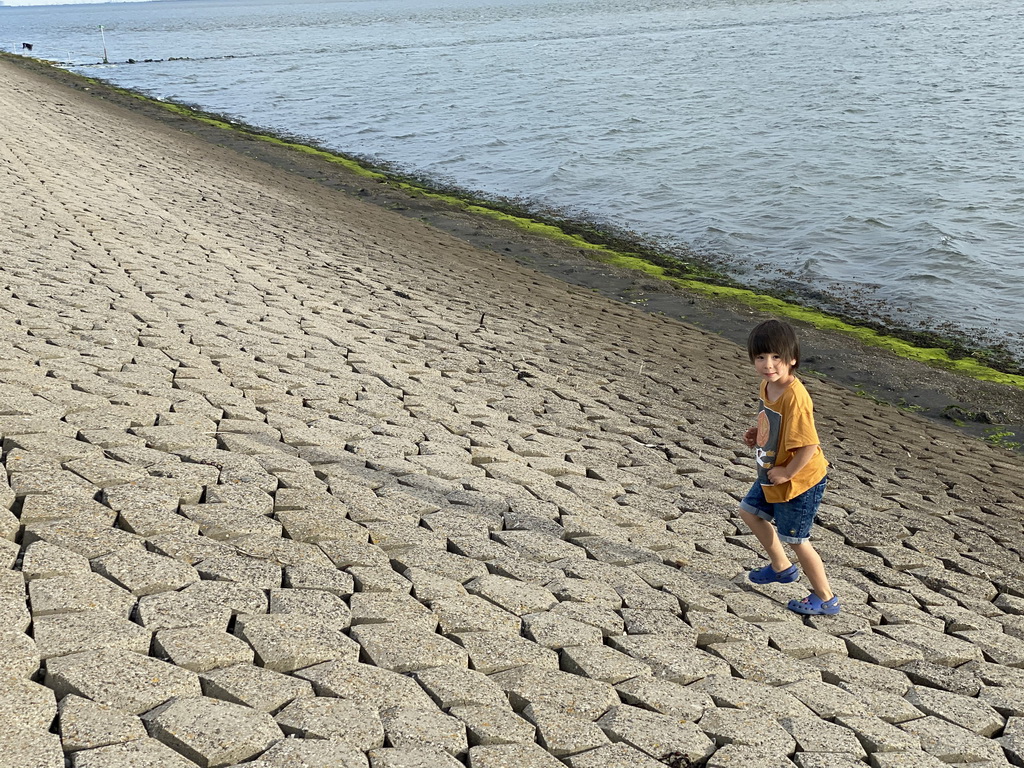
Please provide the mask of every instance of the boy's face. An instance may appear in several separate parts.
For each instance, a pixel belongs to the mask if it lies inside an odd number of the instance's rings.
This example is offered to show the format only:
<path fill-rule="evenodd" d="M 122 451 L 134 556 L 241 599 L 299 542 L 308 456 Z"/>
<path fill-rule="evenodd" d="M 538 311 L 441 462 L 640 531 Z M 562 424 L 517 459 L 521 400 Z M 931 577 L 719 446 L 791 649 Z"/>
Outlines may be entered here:
<path fill-rule="evenodd" d="M 792 368 L 796 363 L 795 359 L 787 360 L 775 353 L 763 353 L 755 356 L 753 361 L 756 370 L 761 377 L 768 382 L 785 386 L 789 384 L 793 378 Z"/>

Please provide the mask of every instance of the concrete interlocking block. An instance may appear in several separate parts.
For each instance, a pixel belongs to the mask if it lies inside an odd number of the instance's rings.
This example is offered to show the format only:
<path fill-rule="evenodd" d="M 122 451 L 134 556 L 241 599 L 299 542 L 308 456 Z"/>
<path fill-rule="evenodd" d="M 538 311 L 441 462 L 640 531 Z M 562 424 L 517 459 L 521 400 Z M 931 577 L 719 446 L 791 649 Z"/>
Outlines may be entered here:
<path fill-rule="evenodd" d="M 873 632 L 860 632 L 849 635 L 844 638 L 848 651 L 848 655 L 852 658 L 878 665 L 888 667 L 900 667 L 915 661 L 920 661 L 924 660 L 924 654 L 919 648 L 902 643 Z"/>
<path fill-rule="evenodd" d="M 464 755 L 468 749 L 466 725 L 457 718 L 443 713 L 435 707 L 423 708 L 402 705 L 383 708 L 379 713 L 388 743 L 396 747 L 422 746 L 439 748 L 456 757 Z"/>
<path fill-rule="evenodd" d="M 111 553 L 92 561 L 93 570 L 126 589 L 136 596 L 141 596 L 176 590 L 200 580 L 199 575 L 192 566 L 169 557 L 150 552 L 134 550 L 128 550 Z"/>
<path fill-rule="evenodd" d="M 602 645 L 604 640 L 603 632 L 597 627 L 580 622 L 561 614 L 547 612 L 522 616 L 522 631 L 524 636 L 543 647 L 558 650 L 569 646 Z"/>
<path fill-rule="evenodd" d="M 150 735 L 204 768 L 217 768 L 231 765 L 257 756 L 283 737 L 281 730 L 270 715 L 231 702 L 201 697 L 182 699 L 175 698 L 145 714 L 143 718 Z"/>
<path fill-rule="evenodd" d="M 361 751 L 343 742 L 332 739 L 327 740 L 315 738 L 304 739 L 298 738 L 288 738 L 278 742 L 256 760 L 245 764 L 247 768 L 368 768 L 367 756 Z"/>
<path fill-rule="evenodd" d="M 555 651 L 540 646 L 518 635 L 504 632 L 466 632 L 452 636 L 464 649 L 474 669 L 488 675 L 524 665 L 530 665 L 550 669 L 559 669 L 559 657 Z"/>
<path fill-rule="evenodd" d="M 696 646 L 703 648 L 719 643 L 746 642 L 767 646 L 769 638 L 768 629 L 775 631 L 774 625 L 778 624 L 783 631 L 790 626 L 782 622 L 771 622 L 763 628 L 742 619 L 732 614 L 723 614 L 698 611 L 689 611 L 686 616 L 686 621 L 696 633 Z"/>
<path fill-rule="evenodd" d="M 822 656 L 831 654 L 848 655 L 847 643 L 843 639 L 798 623 L 776 621 L 759 625 L 768 638 L 769 646 L 797 659 L 804 659 L 815 656 Z"/>
<path fill-rule="evenodd" d="M 309 563 L 285 566 L 283 580 L 284 586 L 293 589 L 305 589 L 329 592 L 343 598 L 352 594 L 354 590 L 354 581 L 351 575 L 334 567 Z"/>
<path fill-rule="evenodd" d="M 56 434 L 34 433 L 5 435 L 3 443 L 5 453 L 18 449 L 35 454 L 39 454 L 60 462 L 65 462 L 87 458 L 102 458 L 102 450 L 96 447 L 75 439 Z"/>
<path fill-rule="evenodd" d="M 838 715 L 860 715 L 868 713 L 863 699 L 840 687 L 820 681 L 800 681 L 783 687 L 785 691 L 799 700 L 820 717 L 829 719 Z"/>
<path fill-rule="evenodd" d="M 599 536 L 585 536 L 574 539 L 574 543 L 585 551 L 592 559 L 618 566 L 628 566 L 643 563 L 662 563 L 661 555 L 651 549 L 626 542 L 615 541 Z"/>
<path fill-rule="evenodd" d="M 692 722 L 671 716 L 627 705 L 620 705 L 612 708 L 596 722 L 613 742 L 624 742 L 659 760 L 670 754 L 678 754 L 695 763 L 703 761 L 715 751 L 715 745 L 702 729 Z"/>
<path fill-rule="evenodd" d="M 250 664 L 238 664 L 206 671 L 200 675 L 202 691 L 205 696 L 246 706 L 261 712 L 274 713 L 295 699 L 314 696 L 313 688 L 307 681 Z"/>
<path fill-rule="evenodd" d="M 913 575 L 929 588 L 936 591 L 946 590 L 971 596 L 986 602 L 990 602 L 995 599 L 999 592 L 995 585 L 988 580 L 975 577 L 953 571 L 944 567 L 932 567 L 912 570 Z"/>
<path fill-rule="evenodd" d="M 800 681 L 821 681 L 820 671 L 801 660 L 795 659 L 773 648 L 767 648 L 751 643 L 734 642 L 708 645 L 708 651 L 718 656 L 727 662 L 737 675 L 749 679 L 774 685 L 783 685 Z"/>
<path fill-rule="evenodd" d="M 898 724 L 900 729 L 921 739 L 922 750 L 947 763 L 963 763 L 993 761 L 998 762 L 1006 759 L 998 742 L 976 734 L 962 727 L 935 716 L 928 716 Z"/>
<path fill-rule="evenodd" d="M 480 671 L 447 665 L 415 671 L 413 677 L 439 707 L 446 710 L 459 706 L 481 706 L 491 708 L 509 708 L 508 698 L 502 689 L 492 680 Z"/>
<path fill-rule="evenodd" d="M 645 585 L 621 585 L 614 588 L 619 595 L 623 606 L 630 609 L 667 611 L 678 614 L 681 608 L 678 599 L 672 595 Z"/>
<path fill-rule="evenodd" d="M 837 686 L 847 692 L 863 703 L 866 708 L 866 712 L 872 714 L 889 723 L 898 724 L 921 716 L 921 712 L 914 707 L 901 695 L 888 691 L 850 683 L 842 682 Z"/>
<path fill-rule="evenodd" d="M 941 718 L 982 736 L 991 737 L 1005 726 L 1004 718 L 992 707 L 979 699 L 916 685 L 906 692 L 905 697 L 909 703 L 926 715 L 931 715 Z"/>
<path fill-rule="evenodd" d="M 1024 764 L 1024 718 L 1015 715 L 1008 720 L 1002 737 L 998 740 L 1003 748 L 1010 763 L 1018 766 Z"/>
<path fill-rule="evenodd" d="M 899 669 L 906 674 L 912 683 L 971 697 L 977 696 L 983 685 L 981 679 L 976 674 L 961 668 L 953 668 L 922 661 L 917 661 L 902 665 Z"/>
<path fill-rule="evenodd" d="M 0 722 L 5 723 L 5 731 L 13 734 L 23 732 L 48 732 L 57 714 L 57 704 L 53 691 L 47 687 L 23 678 L 9 677 L 0 677 Z"/>
<path fill-rule="evenodd" d="M 797 768 L 861 768 L 864 764 L 859 758 L 842 753 L 814 752 L 797 752 L 792 759 Z"/>
<path fill-rule="evenodd" d="M 616 743 L 601 746 L 592 750 L 568 756 L 565 761 L 570 768 L 619 768 L 625 766 L 632 768 L 660 768 L 667 763 L 651 757 L 642 751 L 625 743 Z"/>
<path fill-rule="evenodd" d="M 156 633 L 153 640 L 153 654 L 167 659 L 177 666 L 197 672 L 203 672 L 240 663 L 253 664 L 254 654 L 252 647 L 238 638 L 225 632 L 203 627 L 183 627 L 185 628 L 163 629 Z"/>
<path fill-rule="evenodd" d="M 507 706 L 465 705 L 454 705 L 448 713 L 465 724 L 469 745 L 533 743 L 536 733 L 535 726 L 512 712 Z"/>
<path fill-rule="evenodd" d="M 788 716 L 801 716 L 814 714 L 813 710 L 784 688 L 779 688 L 740 678 L 735 678 L 728 674 L 710 676 L 693 684 L 687 689 L 706 692 L 718 707 L 725 708 L 754 709 L 777 718 Z"/>
<path fill-rule="evenodd" d="M 396 567 L 401 569 L 420 568 L 431 573 L 451 579 L 461 584 L 489 574 L 487 567 L 483 562 L 440 549 L 421 546 L 413 546 L 402 550 L 391 553 L 391 558 Z M 335 560 L 336 565 L 342 566 Z"/>
<path fill-rule="evenodd" d="M 386 748 L 372 750 L 368 753 L 369 761 L 369 768 L 463 768 L 464 764 L 443 750 L 425 747 Z M 322 768 L 332 768 L 326 765 Z M 310 768 L 320 768 L 318 765 Z M 348 768 L 347 765 L 339 768 Z"/>
<path fill-rule="evenodd" d="M 960 631 L 955 633 L 956 637 L 966 641 L 982 651 L 986 660 L 1006 666 L 1024 668 L 1024 640 L 1001 632 L 979 631 Z"/>
<path fill-rule="evenodd" d="M 240 554 L 277 563 L 286 567 L 302 564 L 314 564 L 329 568 L 333 565 L 330 560 L 319 547 L 313 544 L 293 540 L 263 533 L 244 535 L 231 540 L 231 546 Z"/>
<path fill-rule="evenodd" d="M 487 567 L 491 574 L 523 583 L 542 586 L 561 576 L 562 572 L 550 565 L 539 563 L 521 555 L 511 549 L 498 546 L 499 550 L 496 554 L 487 557 Z"/>
<path fill-rule="evenodd" d="M 521 712 L 524 718 L 535 725 L 537 733 L 537 742 L 554 756 L 561 758 L 598 748 L 610 743 L 606 734 L 596 723 L 586 718 L 566 713 L 557 707 L 543 704 L 530 704 Z"/>
<path fill-rule="evenodd" d="M 290 538 L 296 541 L 314 543 L 333 541 L 342 541 L 358 544 L 365 544 L 369 539 L 368 531 L 348 518 L 347 513 L 343 510 L 331 508 L 324 509 L 312 508 L 289 510 L 277 510 L 274 514 L 277 520 Z"/>
<path fill-rule="evenodd" d="M 497 632 L 509 634 L 519 634 L 523 622 L 517 614 L 510 612 L 496 604 L 476 595 L 467 594 L 460 596 L 437 599 L 430 607 L 442 632 L 447 635 L 471 632 Z"/>
<path fill-rule="evenodd" d="M 348 627 L 351 622 L 351 614 L 348 604 L 340 597 L 330 592 L 308 589 L 279 588 L 270 590 L 269 613 L 300 613 L 324 618 L 340 628 Z"/>
<path fill-rule="evenodd" d="M 353 626 L 392 623 L 398 623 L 415 627 L 426 632 L 432 632 L 437 628 L 438 618 L 424 605 L 407 593 L 397 592 L 355 592 L 349 599 L 351 610 L 351 622 Z"/>
<path fill-rule="evenodd" d="M 867 755 L 855 732 L 843 726 L 824 721 L 817 717 L 781 718 L 780 723 L 793 737 L 796 741 L 798 752 L 811 753 L 843 754 L 857 760 L 865 759 Z"/>
<path fill-rule="evenodd" d="M 93 609 L 101 609 L 118 616 L 126 618 L 130 615 L 136 604 L 136 596 L 97 573 L 77 574 L 61 577 L 36 579 L 28 583 L 29 599 L 34 616 L 45 616 L 55 614 L 77 612 Z"/>
<path fill-rule="evenodd" d="M 26 525 L 23 536 L 23 544 L 30 545 L 37 541 L 44 541 L 56 546 L 65 548 L 91 559 L 124 549 L 145 550 L 146 540 L 129 532 L 86 517 L 76 517 L 64 520 Z M 0 539 L 0 545 L 6 543 Z"/>
<path fill-rule="evenodd" d="M 584 559 L 588 556 L 584 550 L 573 544 L 539 532 L 526 530 L 496 531 L 492 536 L 496 542 L 511 548 L 527 558 L 540 563 L 553 563 L 565 558 L 574 559 Z"/>
<path fill-rule="evenodd" d="M 530 743 L 511 745 L 482 745 L 473 747 L 469 752 L 468 763 L 470 768 L 562 768 L 562 763 L 551 756 L 536 744 Z"/>
<path fill-rule="evenodd" d="M 957 667 L 967 662 L 984 660 L 981 648 L 964 640 L 929 629 L 920 625 L 903 624 L 878 626 L 875 631 L 897 642 L 919 649 L 927 661 L 946 666 Z"/>
<path fill-rule="evenodd" d="M 610 683 L 614 685 L 636 677 L 651 677 L 654 673 L 650 666 L 608 646 L 600 645 L 581 646 L 562 648 L 560 667 L 565 671 L 585 677 Z"/>
<path fill-rule="evenodd" d="M 525 665 L 489 675 L 505 692 L 513 709 L 520 713 L 529 705 L 537 706 L 548 705 L 565 713 L 595 720 L 620 701 L 613 687 L 606 683 L 590 680 L 557 670 L 530 665 Z"/>
<path fill-rule="evenodd" d="M 909 750 L 901 752 L 895 752 L 877 753 L 871 756 L 870 761 L 871 768 L 946 768 L 949 764 L 921 750 Z M 975 768 L 981 768 L 985 763 L 970 763 Z"/>
<path fill-rule="evenodd" d="M 769 748 L 748 746 L 732 743 L 719 748 L 706 764 L 705 768 L 793 768 L 794 763 L 785 756 L 781 755 Z"/>
<path fill-rule="evenodd" d="M 136 607 L 135 617 L 139 624 L 152 632 L 185 627 L 203 627 L 222 631 L 226 630 L 233 614 L 231 609 L 218 600 L 213 600 L 207 595 L 185 592 L 166 592 L 141 598 Z"/>
<path fill-rule="evenodd" d="M 357 661 L 360 647 L 334 621 L 304 614 L 242 614 L 237 617 L 234 634 L 250 645 L 254 651 L 257 664 L 273 671 L 288 672 L 328 661 L 341 660 Z"/>
<path fill-rule="evenodd" d="M 427 709 L 434 707 L 433 701 L 411 677 L 372 665 L 357 662 L 335 661 L 316 665 L 297 671 L 296 676 L 312 684 L 317 695 L 341 698 L 372 706 L 378 710 L 395 706 L 409 706 Z M 439 666 L 438 670 L 458 672 L 457 668 Z"/>
<path fill-rule="evenodd" d="M 468 593 L 463 585 L 453 579 L 433 573 L 421 568 L 413 567 L 403 569 L 402 574 L 411 584 L 411 593 L 415 598 L 428 605 L 432 605 L 437 602 L 445 599 L 465 597 Z"/>
<path fill-rule="evenodd" d="M 136 535 L 147 538 L 176 533 L 187 535 L 198 535 L 200 528 L 198 524 L 175 512 L 168 512 L 157 509 L 131 507 L 118 512 L 118 526 Z"/>
<path fill-rule="evenodd" d="M 196 698 L 202 694 L 197 674 L 157 659 L 115 649 L 109 649 L 74 654 L 51 659 L 47 663 L 46 684 L 61 698 L 69 694 L 75 694 L 103 704 L 108 704 L 130 714 L 141 714 L 174 697 Z"/>
<path fill-rule="evenodd" d="M 88 558 L 76 552 L 41 541 L 36 541 L 27 547 L 24 554 L 22 565 L 22 575 L 27 582 L 36 579 L 61 577 L 89 573 L 91 569 Z"/>
<path fill-rule="evenodd" d="M 911 684 L 906 674 L 900 671 L 837 655 L 808 658 L 804 662 L 821 670 L 822 681 L 835 685 L 849 683 L 891 692 L 902 696 Z"/>
<path fill-rule="evenodd" d="M 276 721 L 285 734 L 292 735 L 307 739 L 326 739 L 339 740 L 363 752 L 384 746 L 385 737 L 384 729 L 376 709 L 370 705 L 343 699 L 313 697 L 296 699 L 277 714 Z"/>
<path fill-rule="evenodd" d="M 0 629 L 0 677 L 10 677 L 27 679 L 34 676 L 39 667 L 41 655 L 36 643 L 18 627 L 5 627 Z"/>
<path fill-rule="evenodd" d="M 147 738 L 147 732 L 141 720 L 137 717 L 123 713 L 110 705 L 101 704 L 73 695 L 68 695 L 59 703 L 59 728 L 63 749 L 69 753 Z"/>
<path fill-rule="evenodd" d="M 66 462 L 63 466 L 99 488 L 113 487 L 130 483 L 136 482 L 149 476 L 145 470 L 122 462 L 104 458 L 86 458 Z"/>
<path fill-rule="evenodd" d="M 921 746 L 919 738 L 902 730 L 874 715 L 861 716 L 847 715 L 837 715 L 834 719 L 835 723 L 853 732 L 860 743 L 871 754 L 890 752 L 903 752 L 920 751 Z"/>
<path fill-rule="evenodd" d="M 1024 670 L 1010 667 L 1005 667 L 988 662 L 971 662 L 958 669 L 976 675 L 986 686 L 1007 687 L 1015 687 L 1024 688 Z"/>
<path fill-rule="evenodd" d="M 707 692 L 695 687 L 683 686 L 664 679 L 639 676 L 620 683 L 615 686 L 622 701 L 627 704 L 674 717 L 683 720 L 699 720 L 706 710 L 714 707 L 715 703 Z"/>
<path fill-rule="evenodd" d="M 469 661 L 469 655 L 466 650 L 443 636 L 416 626 L 399 623 L 363 624 L 351 628 L 351 636 L 362 648 L 363 655 L 373 664 L 396 672 L 405 673 L 447 664 L 466 667 Z"/>
<path fill-rule="evenodd" d="M 609 642 L 610 646 L 650 666 L 656 676 L 681 684 L 686 685 L 712 675 L 731 675 L 731 668 L 727 662 L 695 647 L 695 636 L 689 633 L 685 635 L 637 635 L 611 638 Z"/>
<path fill-rule="evenodd" d="M 269 603 L 266 592 L 255 585 L 243 582 L 208 580 L 204 580 L 186 587 L 181 594 L 202 598 L 225 607 L 234 614 L 258 614 L 267 612 Z"/>
<path fill-rule="evenodd" d="M 280 565 L 248 556 L 231 554 L 232 555 L 220 555 L 204 559 L 194 566 L 203 580 L 235 582 L 250 585 L 263 590 L 282 586 L 282 569 Z"/>
<path fill-rule="evenodd" d="M 979 700 L 992 707 L 1004 717 L 1024 717 L 1024 689 L 1018 688 L 1006 688 L 984 687 L 978 695 Z"/>
<path fill-rule="evenodd" d="M 598 628 L 606 638 L 621 636 L 625 634 L 624 622 L 618 612 L 597 604 L 573 602 L 563 602 L 554 606 L 549 613 L 567 617 L 576 621 Z"/>
<path fill-rule="evenodd" d="M 410 581 L 389 567 L 377 566 L 352 566 L 347 569 L 353 578 L 357 592 L 394 592 L 407 594 L 411 592 L 412 585 Z"/>
<path fill-rule="evenodd" d="M 202 503 L 194 505 L 182 505 L 179 512 L 197 525 L 203 535 L 216 540 L 225 541 L 249 534 L 262 534 L 275 537 L 281 537 L 283 529 L 281 522 L 251 511 L 247 508 L 229 504 Z"/>
<path fill-rule="evenodd" d="M 100 608 L 72 613 L 55 614 L 35 617 L 33 630 L 38 658 L 44 659 L 92 650 L 118 649 L 146 655 L 150 652 L 152 632 L 122 617 Z"/>
<path fill-rule="evenodd" d="M 152 536 L 147 539 L 147 546 L 153 551 L 192 565 L 210 558 L 234 554 L 234 550 L 229 544 L 218 542 L 198 534 L 181 530 Z"/>
<path fill-rule="evenodd" d="M 716 709 L 707 710 L 699 722 L 700 729 L 718 745 L 735 744 L 761 748 L 782 755 L 792 755 L 796 749 L 796 740 L 773 718 L 760 712 L 749 709 Z"/>
<path fill-rule="evenodd" d="M 15 597 L 7 595 L 0 595 L 0 626 L 4 626 L 13 631 L 27 632 L 32 622 L 32 617 L 29 611 L 28 605 L 23 597 Z"/>
<path fill-rule="evenodd" d="M 23 527 L 45 522 L 65 520 L 73 518 L 85 519 L 100 525 L 112 526 L 117 516 L 116 511 L 90 498 L 79 495 L 43 494 L 34 494 L 24 498 L 18 519 Z"/>
<path fill-rule="evenodd" d="M 72 760 L 73 768 L 193 768 L 197 764 L 156 739 L 145 738 L 122 743 L 81 751 L 74 754 Z"/>
<path fill-rule="evenodd" d="M 472 580 L 465 585 L 468 592 L 484 598 L 512 614 L 518 616 L 546 611 L 558 603 L 558 599 L 547 588 L 491 574 Z"/>

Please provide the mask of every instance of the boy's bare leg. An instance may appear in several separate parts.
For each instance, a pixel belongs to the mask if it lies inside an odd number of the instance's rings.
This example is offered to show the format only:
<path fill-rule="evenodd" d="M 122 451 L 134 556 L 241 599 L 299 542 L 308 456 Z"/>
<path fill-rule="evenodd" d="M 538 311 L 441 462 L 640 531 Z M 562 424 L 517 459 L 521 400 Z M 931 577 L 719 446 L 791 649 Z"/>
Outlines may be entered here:
<path fill-rule="evenodd" d="M 771 562 L 772 567 L 777 573 L 789 568 L 792 564 L 776 534 L 775 528 L 771 523 L 740 508 L 740 515 L 764 549 Z"/>
<path fill-rule="evenodd" d="M 807 578 L 815 594 L 823 601 L 827 601 L 834 596 L 827 578 L 822 560 L 809 541 L 798 544 L 790 544 L 798 559 L 804 574 Z"/>

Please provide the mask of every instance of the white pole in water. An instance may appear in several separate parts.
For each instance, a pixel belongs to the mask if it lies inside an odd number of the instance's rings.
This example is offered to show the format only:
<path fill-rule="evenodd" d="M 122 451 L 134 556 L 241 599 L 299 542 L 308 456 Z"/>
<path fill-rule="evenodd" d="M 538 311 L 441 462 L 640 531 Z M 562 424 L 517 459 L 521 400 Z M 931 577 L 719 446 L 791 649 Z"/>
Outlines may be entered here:
<path fill-rule="evenodd" d="M 103 25 L 100 25 L 99 29 L 100 29 L 103 46 L 103 63 L 108 64 L 107 48 L 106 47 L 104 29 Z"/>

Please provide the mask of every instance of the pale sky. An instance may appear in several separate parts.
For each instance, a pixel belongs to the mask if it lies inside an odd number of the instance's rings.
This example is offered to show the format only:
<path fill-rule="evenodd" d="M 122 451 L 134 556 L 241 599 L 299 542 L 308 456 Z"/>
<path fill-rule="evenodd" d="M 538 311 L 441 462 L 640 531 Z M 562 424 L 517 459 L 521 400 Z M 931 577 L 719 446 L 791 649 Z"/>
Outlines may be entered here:
<path fill-rule="evenodd" d="M 0 4 L 11 7 L 20 6 L 57 5 L 70 4 L 94 3 L 98 0 L 1 0 Z M 148 0 L 116 0 L 116 2 L 144 2 Z"/>

